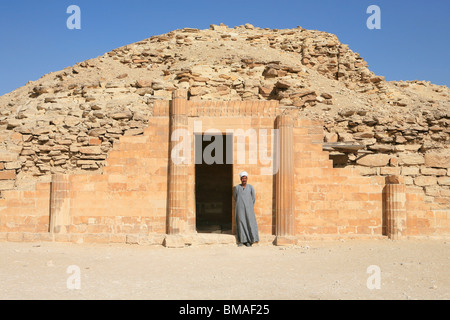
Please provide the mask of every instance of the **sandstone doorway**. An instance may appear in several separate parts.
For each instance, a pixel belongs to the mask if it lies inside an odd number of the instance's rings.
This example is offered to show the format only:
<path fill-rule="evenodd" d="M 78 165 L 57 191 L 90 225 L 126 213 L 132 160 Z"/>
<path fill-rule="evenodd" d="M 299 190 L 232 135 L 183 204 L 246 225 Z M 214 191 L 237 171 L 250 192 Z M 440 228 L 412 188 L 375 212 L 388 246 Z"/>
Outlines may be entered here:
<path fill-rule="evenodd" d="M 231 234 L 232 228 L 232 203 L 233 143 L 233 135 L 217 134 L 217 135 L 195 134 L 195 189 L 196 211 L 196 230 L 200 233 L 226 233 Z"/>

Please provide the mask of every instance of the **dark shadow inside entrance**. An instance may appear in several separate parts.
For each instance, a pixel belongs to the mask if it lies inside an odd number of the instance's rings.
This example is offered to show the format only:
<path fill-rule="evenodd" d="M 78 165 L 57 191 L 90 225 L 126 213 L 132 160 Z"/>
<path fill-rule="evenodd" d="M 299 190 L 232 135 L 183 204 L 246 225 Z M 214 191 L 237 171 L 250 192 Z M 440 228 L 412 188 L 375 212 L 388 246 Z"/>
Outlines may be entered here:
<path fill-rule="evenodd" d="M 203 135 L 197 134 L 195 137 L 195 180 L 196 214 L 196 230 L 200 233 L 224 233 L 231 234 L 232 230 L 232 184 L 233 136 L 220 134 L 216 135 Z"/>

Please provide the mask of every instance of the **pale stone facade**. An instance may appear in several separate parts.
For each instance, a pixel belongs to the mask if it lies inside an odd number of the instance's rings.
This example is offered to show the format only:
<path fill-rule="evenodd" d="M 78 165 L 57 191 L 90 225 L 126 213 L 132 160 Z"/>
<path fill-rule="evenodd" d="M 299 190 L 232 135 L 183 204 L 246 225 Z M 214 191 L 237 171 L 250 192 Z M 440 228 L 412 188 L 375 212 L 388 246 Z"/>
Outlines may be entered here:
<path fill-rule="evenodd" d="M 323 151 L 323 122 L 298 117 L 297 108 L 280 107 L 278 101 L 246 101 L 230 102 L 192 101 L 187 99 L 187 90 L 176 90 L 171 101 L 156 101 L 147 127 L 142 136 L 123 136 L 109 154 L 102 174 L 52 175 L 52 183 L 38 183 L 34 191 L 5 190 L 4 199 L 0 199 L 0 240 L 17 241 L 47 240 L 78 242 L 116 242 L 162 244 L 169 246 L 182 246 L 196 241 L 197 230 L 196 225 L 197 213 L 195 185 L 201 181 L 196 181 L 195 136 L 214 133 L 220 135 L 233 134 L 232 186 L 239 183 L 239 172 L 246 170 L 249 174 L 249 182 L 256 190 L 255 212 L 262 242 L 283 245 L 295 244 L 301 239 L 315 237 L 388 237 L 396 239 L 412 236 L 445 236 L 450 234 L 448 211 L 433 210 L 424 200 L 424 193 L 404 184 L 403 177 L 361 176 L 359 170 L 351 168 L 334 168 L 328 152 Z M 189 152 L 182 155 L 182 161 L 174 161 L 173 154 L 182 139 L 173 139 L 177 132 L 188 132 L 183 141 Z M 247 135 L 248 130 L 267 133 L 278 133 L 278 139 L 262 139 L 259 134 L 256 145 Z M 231 241 L 234 230 L 234 208 L 227 212 L 222 212 L 232 225 L 230 232 L 218 241 Z M 272 162 L 261 156 L 262 140 L 267 144 L 268 155 L 272 155 Z M 227 201 L 233 201 L 231 190 Z"/>

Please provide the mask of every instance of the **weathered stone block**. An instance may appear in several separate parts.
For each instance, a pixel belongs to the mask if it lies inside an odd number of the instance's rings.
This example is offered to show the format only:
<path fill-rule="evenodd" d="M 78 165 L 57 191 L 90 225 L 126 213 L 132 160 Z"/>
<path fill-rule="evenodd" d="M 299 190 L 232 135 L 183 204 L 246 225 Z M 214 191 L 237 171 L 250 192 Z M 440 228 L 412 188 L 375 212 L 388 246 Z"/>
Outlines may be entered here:
<path fill-rule="evenodd" d="M 371 175 L 377 175 L 379 169 L 375 167 L 369 167 L 359 166 L 357 168 L 360 174 L 364 176 Z"/>
<path fill-rule="evenodd" d="M 436 185 L 437 182 L 437 178 L 433 176 L 419 176 L 414 179 L 414 184 L 418 186 L 425 186 Z"/>
<path fill-rule="evenodd" d="M 290 236 L 277 236 L 275 239 L 274 244 L 278 246 L 291 246 L 296 245 L 298 241 L 296 237 Z"/>
<path fill-rule="evenodd" d="M 88 132 L 88 135 L 94 137 L 98 137 L 98 136 L 106 134 L 106 129 L 102 128 L 95 128 L 97 129 L 93 129 Z"/>
<path fill-rule="evenodd" d="M 186 243 L 184 237 L 181 235 L 167 235 L 164 240 L 163 244 L 165 247 L 172 248 L 182 248 L 186 246 Z"/>
<path fill-rule="evenodd" d="M 387 166 L 388 163 L 391 156 L 386 154 L 372 154 L 361 157 L 357 160 L 357 164 L 364 166 L 371 167 L 380 167 Z"/>
<path fill-rule="evenodd" d="M 24 234 L 21 232 L 9 232 L 11 233 L 7 233 L 7 241 L 14 242 L 23 242 L 24 240 Z"/>
<path fill-rule="evenodd" d="M 125 112 L 119 112 L 111 114 L 110 117 L 115 120 L 131 119 L 133 115 L 132 113 L 128 111 L 123 111 Z"/>
<path fill-rule="evenodd" d="M 20 161 L 15 161 L 11 162 L 7 162 L 4 164 L 4 168 L 7 170 L 11 170 L 20 169 L 22 166 L 22 162 Z"/>
<path fill-rule="evenodd" d="M 438 177 L 437 180 L 439 185 L 444 185 L 449 186 L 450 184 L 450 177 L 446 176 L 442 177 Z"/>
<path fill-rule="evenodd" d="M 189 91 L 192 96 L 194 96 L 203 95 L 207 93 L 206 89 L 203 87 L 191 87 Z"/>
<path fill-rule="evenodd" d="M 0 162 L 9 162 L 16 161 L 18 157 L 18 154 L 13 152 L 5 151 L 1 150 L 3 151 L 0 151 Z"/>
<path fill-rule="evenodd" d="M 136 81 L 136 87 L 141 88 L 148 88 L 152 87 L 153 82 L 151 81 L 153 80 L 148 80 L 143 79 Z"/>
<path fill-rule="evenodd" d="M 444 168 L 450 168 L 450 152 L 448 148 L 447 150 L 440 152 L 434 152 L 426 153 L 424 158 L 425 160 L 425 164 L 427 167 Z"/>
<path fill-rule="evenodd" d="M 419 168 L 417 167 L 402 167 L 401 174 L 405 176 L 414 175 L 419 175 Z"/>
<path fill-rule="evenodd" d="M 401 170 L 401 168 L 399 167 L 384 167 L 380 168 L 380 174 L 383 175 L 399 175 Z"/>
<path fill-rule="evenodd" d="M 368 149 L 378 152 L 390 152 L 394 150 L 394 147 L 392 145 L 386 144 L 376 144 L 368 147 Z"/>
<path fill-rule="evenodd" d="M 103 153 L 100 147 L 98 146 L 90 146 L 88 147 L 80 147 L 78 151 L 84 154 L 93 155 L 98 155 Z"/>
<path fill-rule="evenodd" d="M 405 185 L 413 185 L 414 183 L 413 177 L 409 176 L 406 176 L 404 177 Z"/>
<path fill-rule="evenodd" d="M 0 180 L 12 180 L 16 178 L 16 174 L 15 170 L 2 170 L 4 171 L 0 171 Z"/>
<path fill-rule="evenodd" d="M 130 129 L 126 131 L 125 130 L 124 136 L 133 136 L 140 135 L 144 133 L 144 130 L 140 128 L 136 128 L 134 129 Z"/>
<path fill-rule="evenodd" d="M 434 186 L 426 186 L 425 189 L 425 194 L 428 196 L 432 196 L 437 197 L 435 196 L 440 196 L 439 189 L 438 187 Z"/>
<path fill-rule="evenodd" d="M 413 154 L 403 153 L 398 156 L 400 165 L 405 165 L 409 166 L 410 165 L 419 165 L 425 163 L 424 156 L 420 154 Z"/>
<path fill-rule="evenodd" d="M 427 168 L 421 168 L 420 171 L 421 174 L 424 175 L 429 175 L 444 176 L 446 175 L 446 171 L 445 169 Z"/>

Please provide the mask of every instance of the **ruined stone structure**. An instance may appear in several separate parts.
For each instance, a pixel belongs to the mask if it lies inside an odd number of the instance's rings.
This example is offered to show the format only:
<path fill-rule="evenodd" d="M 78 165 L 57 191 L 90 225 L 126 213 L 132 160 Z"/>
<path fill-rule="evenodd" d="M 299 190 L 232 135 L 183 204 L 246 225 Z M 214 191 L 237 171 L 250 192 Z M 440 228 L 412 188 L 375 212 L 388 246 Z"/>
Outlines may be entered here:
<path fill-rule="evenodd" d="M 262 29 L 249 24 L 233 27 L 212 24 L 208 30 L 188 28 L 176 30 L 115 49 L 101 56 L 44 76 L 0 97 L 0 240 L 52 240 L 78 242 L 91 241 L 142 243 L 164 243 L 169 246 L 216 241 L 234 241 L 232 187 L 239 182 L 237 173 L 246 169 L 257 192 L 256 212 L 263 243 L 289 244 L 306 237 L 374 237 L 449 236 L 450 202 L 450 89 L 423 81 L 388 81 L 372 72 L 362 57 L 332 34 L 298 27 L 293 29 Z M 222 136 L 224 164 L 210 165 L 197 161 Z M 181 140 L 180 132 L 188 133 L 189 141 Z M 172 150 L 180 161 L 172 162 Z M 191 152 L 179 154 L 180 148 Z"/>
<path fill-rule="evenodd" d="M 356 168 L 334 168 L 328 152 L 323 150 L 324 123 L 301 117 L 297 108 L 281 106 L 278 101 L 208 101 L 188 100 L 187 90 L 174 90 L 172 100 L 157 100 L 142 135 L 121 137 L 108 154 L 103 172 L 84 174 L 53 174 L 50 182 L 39 182 L 32 191 L 6 190 L 0 200 L 0 240 L 17 241 L 46 241 L 163 244 L 167 246 L 181 246 L 212 241 L 234 242 L 234 213 L 231 187 L 239 183 L 239 172 L 246 170 L 249 174 L 249 183 L 255 187 L 256 197 L 255 211 L 262 243 L 287 245 L 312 237 L 361 237 L 398 239 L 414 236 L 444 236 L 450 234 L 448 211 L 437 210 L 425 201 L 423 192 L 405 184 L 403 176 L 362 176 Z M 201 140 L 212 135 L 228 137 L 226 159 L 232 159 L 232 163 L 206 165 L 195 157 L 204 151 Z M 199 199 L 198 185 L 206 185 L 206 198 Z M 253 141 L 247 132 L 257 132 L 257 141 Z M 214 166 L 216 171 L 200 172 Z M 217 190 L 222 185 L 229 193 Z M 211 237 L 202 237 L 209 232 Z"/>

